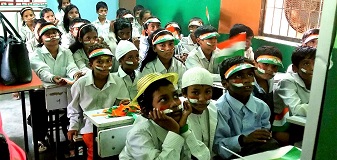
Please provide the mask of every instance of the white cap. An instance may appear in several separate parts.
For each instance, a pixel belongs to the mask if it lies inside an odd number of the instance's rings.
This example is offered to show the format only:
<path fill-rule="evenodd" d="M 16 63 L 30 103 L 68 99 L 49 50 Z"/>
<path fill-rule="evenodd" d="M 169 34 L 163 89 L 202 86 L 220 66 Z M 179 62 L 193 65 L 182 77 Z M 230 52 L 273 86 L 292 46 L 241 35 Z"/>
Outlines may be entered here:
<path fill-rule="evenodd" d="M 116 58 L 117 61 L 129 52 L 134 50 L 137 51 L 138 51 L 138 50 L 135 45 L 131 42 L 127 40 L 121 40 L 118 44 L 116 48 L 115 54 Z"/>
<path fill-rule="evenodd" d="M 212 74 L 207 70 L 201 67 L 194 67 L 189 69 L 183 74 L 182 79 L 182 88 L 184 88 L 193 85 L 208 85 L 213 86 L 213 81 Z"/>

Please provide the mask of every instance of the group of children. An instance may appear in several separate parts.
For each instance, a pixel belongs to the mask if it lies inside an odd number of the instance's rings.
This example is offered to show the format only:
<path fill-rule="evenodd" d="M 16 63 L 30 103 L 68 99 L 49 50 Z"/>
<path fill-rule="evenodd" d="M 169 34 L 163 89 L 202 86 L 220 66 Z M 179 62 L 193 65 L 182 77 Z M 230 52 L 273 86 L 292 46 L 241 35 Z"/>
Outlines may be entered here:
<path fill-rule="evenodd" d="M 317 30 L 310 32 L 303 40 L 303 46 L 296 48 L 292 56 L 292 70 L 274 87 L 273 78 L 280 67 L 283 67 L 281 51 L 275 47 L 269 46 L 259 47 L 254 54 L 251 45 L 251 40 L 254 35 L 250 28 L 242 24 L 235 24 L 230 31 L 230 37 L 246 32 L 245 56 L 228 58 L 219 64 L 214 61 L 218 52 L 217 39 L 219 35 L 214 27 L 204 25 L 200 18 L 195 17 L 190 20 L 188 26 L 190 33 L 187 37 L 181 37 L 181 27 L 175 22 L 170 22 L 161 29 L 161 20 L 138 4 L 132 11 L 121 8 L 117 10 L 117 19 L 112 21 L 106 19 L 108 8 L 106 2 L 98 2 L 96 8 L 98 19 L 91 23 L 87 20 L 81 18 L 79 9 L 68 0 L 58 0 L 60 13 L 56 17 L 51 9 L 46 8 L 41 11 L 40 20 L 35 20 L 33 10 L 29 7 L 23 8 L 20 13 L 24 22 L 22 32 L 27 42 L 32 68 L 42 81 L 59 85 L 71 85 L 71 101 L 67 107 L 67 138 L 72 141 L 74 135 L 81 134 L 88 149 L 88 159 L 92 159 L 93 149 L 92 123 L 82 114 L 86 111 L 101 109 L 121 104 L 138 104 L 141 109 L 141 114 L 135 121 L 134 126 L 127 135 L 125 147 L 120 155 L 120 159 L 154 159 L 158 158 L 179 159 L 215 159 L 220 158 L 227 159 L 235 157 L 230 150 L 243 156 L 277 148 L 282 145 L 294 143 L 288 127 L 281 131 L 273 131 L 274 119 L 288 109 L 290 114 L 306 116 L 308 105 L 318 34 Z M 45 140 L 47 121 L 44 97 L 44 90 L 37 90 L 32 95 L 31 107 L 36 107 L 45 114 L 34 120 L 40 130 L 38 138 L 41 152 L 48 148 Z M 212 100 L 213 81 L 221 82 L 225 89 L 224 93 L 218 100 Z"/>

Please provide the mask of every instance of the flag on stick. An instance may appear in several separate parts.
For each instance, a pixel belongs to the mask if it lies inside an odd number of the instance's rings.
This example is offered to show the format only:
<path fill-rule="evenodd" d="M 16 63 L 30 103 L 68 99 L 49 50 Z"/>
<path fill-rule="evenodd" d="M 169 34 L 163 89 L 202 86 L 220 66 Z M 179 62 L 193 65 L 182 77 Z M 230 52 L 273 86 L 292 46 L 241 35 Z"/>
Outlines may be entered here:
<path fill-rule="evenodd" d="M 230 39 L 220 43 L 217 46 L 219 49 L 220 50 L 216 57 L 216 62 L 219 63 L 220 63 L 225 59 L 236 56 L 244 56 L 245 47 L 246 39 L 246 33 L 241 33 L 231 38 Z"/>
<path fill-rule="evenodd" d="M 208 9 L 207 5 L 206 8 L 206 15 L 209 25 L 210 23 L 210 19 Z"/>

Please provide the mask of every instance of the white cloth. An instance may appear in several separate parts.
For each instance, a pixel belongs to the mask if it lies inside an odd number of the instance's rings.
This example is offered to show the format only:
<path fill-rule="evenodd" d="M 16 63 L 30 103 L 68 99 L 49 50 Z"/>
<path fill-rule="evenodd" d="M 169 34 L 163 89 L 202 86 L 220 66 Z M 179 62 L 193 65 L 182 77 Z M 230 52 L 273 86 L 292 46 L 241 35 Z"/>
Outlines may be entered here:
<path fill-rule="evenodd" d="M 122 80 L 117 76 L 110 73 L 107 80 L 106 84 L 104 85 L 102 89 L 97 88 L 94 83 L 94 78 L 92 72 L 87 72 L 85 76 L 82 77 L 75 82 L 71 88 L 72 101 L 69 104 L 67 108 L 67 115 L 70 120 L 69 130 L 77 130 L 80 134 L 91 133 L 93 128 L 92 124 L 87 118 L 83 116 L 83 112 L 88 111 L 106 108 L 112 107 L 114 105 L 118 105 L 118 100 L 127 99 L 128 97 L 127 91 L 125 86 Z"/>
<path fill-rule="evenodd" d="M 126 144 L 119 156 L 119 160 L 128 160 L 132 159 L 147 160 L 159 159 L 172 160 L 176 160 L 180 159 L 185 160 L 190 160 L 192 155 L 198 159 L 203 160 L 209 160 L 210 156 L 209 151 L 205 144 L 197 140 L 194 135 L 193 131 L 189 130 L 183 134 L 179 135 L 175 133 L 164 129 L 151 120 L 145 118 L 139 115 L 136 120 L 132 129 L 127 133 Z"/>
<path fill-rule="evenodd" d="M 221 76 L 220 78 L 218 63 L 215 62 L 215 60 L 216 54 L 220 51 L 217 49 L 212 52 L 212 55 L 210 60 L 209 60 L 206 58 L 202 50 L 201 51 L 201 47 L 197 47 L 190 52 L 186 60 L 185 64 L 188 70 L 189 69 L 197 66 L 207 69 L 212 75 L 213 81 L 217 82 L 221 81 Z"/>
<path fill-rule="evenodd" d="M 35 39 L 37 38 L 34 38 L 30 39 L 30 40 L 26 42 L 26 46 L 28 53 L 30 56 L 29 56 L 30 58 L 33 53 L 37 48 L 37 45 L 40 43 Z"/>
<path fill-rule="evenodd" d="M 137 38 L 138 37 L 139 38 L 142 34 L 142 27 L 138 22 L 135 17 L 133 24 L 132 22 L 132 38 Z"/>
<path fill-rule="evenodd" d="M 112 73 L 114 74 L 121 78 L 124 82 L 128 92 L 130 100 L 134 100 L 133 99 L 137 94 L 137 83 L 139 79 L 140 74 L 137 70 L 133 71 L 135 72 L 135 78 L 133 82 L 132 81 L 129 75 L 127 75 L 121 67 L 122 66 L 119 66 L 118 71 L 116 73 Z"/>
<path fill-rule="evenodd" d="M 65 14 L 63 10 L 61 9 L 60 11 L 55 14 L 55 18 L 60 21 L 58 22 L 57 27 L 64 35 L 66 32 L 64 28 L 63 22 L 64 14 Z"/>
<path fill-rule="evenodd" d="M 115 51 L 117 46 L 117 38 L 116 40 L 114 32 L 109 32 L 108 34 L 108 38 L 103 40 L 108 44 L 108 45 L 110 49 L 113 54 L 114 55 L 115 55 Z"/>
<path fill-rule="evenodd" d="M 251 47 L 244 52 L 244 57 L 245 57 L 251 60 L 254 60 L 254 55 L 253 48 Z"/>
<path fill-rule="evenodd" d="M 110 26 L 110 21 L 106 19 L 104 23 L 102 24 L 99 20 L 99 19 L 96 20 L 91 23 L 95 26 L 96 30 L 97 28 L 98 35 L 99 37 L 103 37 L 104 39 L 108 39 L 109 30 Z"/>
<path fill-rule="evenodd" d="M 89 64 L 89 60 L 86 54 L 82 48 L 80 49 L 78 49 L 73 55 L 75 63 L 80 70 L 84 73 L 89 72 L 87 71 L 91 71 Z"/>
<path fill-rule="evenodd" d="M 295 115 L 306 116 L 307 114 L 310 95 L 310 90 L 307 89 L 303 81 L 299 76 L 297 73 L 287 73 L 284 75 L 284 79 L 280 80 L 275 88 L 274 95 L 274 112 L 278 114 L 287 106 L 289 107 L 290 111 L 290 116 Z"/>
<path fill-rule="evenodd" d="M 194 44 L 190 36 L 190 34 L 186 37 L 182 37 L 178 45 L 179 48 L 183 48 L 181 52 L 184 53 L 188 53 L 192 51 L 194 49 L 198 47 L 198 44 Z"/>
<path fill-rule="evenodd" d="M 61 42 L 61 46 L 63 46 L 65 48 L 69 48 L 69 46 L 75 42 L 75 39 L 69 31 L 68 33 L 66 33 L 62 34 Z"/>
<path fill-rule="evenodd" d="M 192 113 L 189 115 L 187 123 L 189 124 L 190 129 L 194 132 L 196 139 L 202 142 L 208 147 L 210 151 L 211 157 L 212 157 L 216 156 L 212 150 L 213 146 L 214 138 L 217 122 L 217 109 L 214 101 L 211 101 L 206 110 L 200 115 L 194 114 Z"/>
<path fill-rule="evenodd" d="M 37 48 L 34 52 L 31 59 L 30 58 L 31 67 L 40 78 L 41 80 L 45 82 L 54 83 L 53 78 L 55 76 L 67 77 L 73 79 L 74 74 L 79 71 L 79 70 L 74 61 L 72 54 L 72 52 L 68 49 L 67 49 L 60 46 L 59 45 L 58 52 L 56 59 L 53 58 L 51 54 L 45 46 L 40 47 L 42 48 Z"/>
<path fill-rule="evenodd" d="M 22 26 L 20 31 L 20 35 L 23 41 L 24 40 L 26 42 L 34 38 L 35 40 L 34 31 L 30 30 L 28 26 L 27 25 L 23 25 L 25 26 Z"/>
<path fill-rule="evenodd" d="M 149 37 L 147 36 L 141 35 L 140 39 L 139 48 L 139 57 L 141 61 L 145 58 L 146 55 L 149 48 L 149 44 L 147 38 Z"/>
<path fill-rule="evenodd" d="M 142 77 L 150 73 L 158 72 L 159 73 L 176 73 L 179 75 L 178 86 L 178 90 L 179 92 L 182 88 L 181 87 L 182 76 L 186 70 L 186 68 L 182 62 L 173 57 L 172 60 L 170 67 L 167 70 L 165 67 L 159 59 L 158 56 L 156 59 L 146 64 L 141 73 L 141 77 Z"/>
<path fill-rule="evenodd" d="M 135 50 L 133 51 L 138 51 L 138 50 L 135 45 L 131 42 L 127 40 L 120 40 L 116 48 L 115 53 L 116 60 L 119 61 L 120 59 L 121 58 L 129 52 Z"/>

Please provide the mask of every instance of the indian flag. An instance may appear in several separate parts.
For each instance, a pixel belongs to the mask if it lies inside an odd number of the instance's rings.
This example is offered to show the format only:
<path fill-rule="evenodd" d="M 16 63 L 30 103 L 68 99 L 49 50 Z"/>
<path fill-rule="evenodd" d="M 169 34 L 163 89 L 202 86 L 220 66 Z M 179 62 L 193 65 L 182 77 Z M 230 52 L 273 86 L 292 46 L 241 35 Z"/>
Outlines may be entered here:
<path fill-rule="evenodd" d="M 289 116 L 289 108 L 287 107 L 285 107 L 282 111 L 281 113 L 275 115 L 275 117 L 274 121 L 272 125 L 272 131 L 275 131 L 280 132 L 285 131 L 289 128 L 289 124 L 290 123 L 286 122 L 286 120 Z"/>
<path fill-rule="evenodd" d="M 236 56 L 244 56 L 245 47 L 246 39 L 246 33 L 241 33 L 231 38 L 230 39 L 220 43 L 217 46 L 219 49 L 220 50 L 216 57 L 216 62 L 219 63 L 220 63 L 225 59 Z"/>

